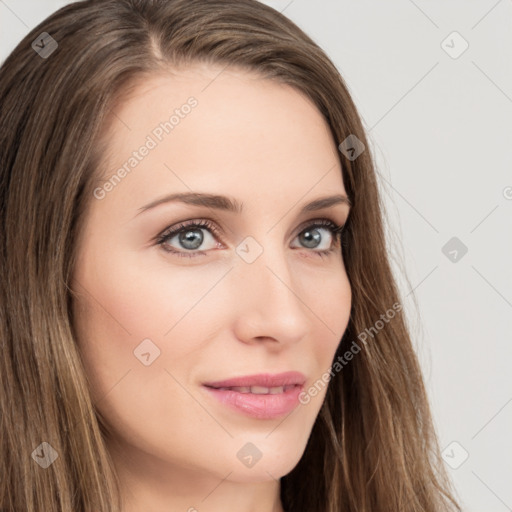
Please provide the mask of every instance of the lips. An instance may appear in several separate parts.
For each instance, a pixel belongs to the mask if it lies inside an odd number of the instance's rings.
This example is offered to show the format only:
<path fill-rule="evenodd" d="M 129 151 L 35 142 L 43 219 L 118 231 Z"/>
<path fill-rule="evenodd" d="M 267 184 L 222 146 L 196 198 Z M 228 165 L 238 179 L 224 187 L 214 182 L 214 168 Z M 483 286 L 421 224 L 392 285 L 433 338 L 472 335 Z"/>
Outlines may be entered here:
<path fill-rule="evenodd" d="M 225 388 L 229 389 L 240 388 L 236 390 L 243 393 L 251 392 L 257 394 L 262 394 L 266 393 L 275 394 L 284 391 L 277 388 L 284 388 L 288 386 L 301 386 L 305 383 L 306 378 L 302 373 L 294 371 L 289 371 L 278 374 L 272 374 L 266 373 L 233 378 L 224 380 L 204 383 L 204 385 L 210 387 L 218 389 Z"/>
<path fill-rule="evenodd" d="M 235 391 L 241 393 L 264 394 L 279 394 L 292 388 L 296 385 L 288 385 L 286 386 L 276 386 L 272 387 L 258 386 L 239 386 L 223 387 L 219 387 L 209 386 L 215 389 L 224 390 L 230 390 Z"/>
<path fill-rule="evenodd" d="M 299 372 L 285 372 L 280 374 L 263 374 L 241 377 L 219 381 L 204 383 L 203 386 L 207 393 L 224 405 L 243 414 L 259 419 L 269 419 L 278 417 L 291 412 L 299 404 L 298 397 L 307 378 Z"/>

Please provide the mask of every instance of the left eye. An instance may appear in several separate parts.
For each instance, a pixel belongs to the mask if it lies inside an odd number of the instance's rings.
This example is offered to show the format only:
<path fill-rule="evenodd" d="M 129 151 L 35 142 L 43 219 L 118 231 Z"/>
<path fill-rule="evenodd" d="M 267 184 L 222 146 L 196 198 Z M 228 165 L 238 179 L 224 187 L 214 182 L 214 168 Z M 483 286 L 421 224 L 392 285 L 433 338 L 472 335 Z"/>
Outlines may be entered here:
<path fill-rule="evenodd" d="M 335 228 L 315 225 L 312 225 L 301 232 L 297 237 L 306 248 L 314 249 L 318 249 L 321 251 L 326 251 L 330 249 L 332 245 L 332 239 L 334 238 Z M 330 235 L 327 240 L 327 242 L 323 247 L 319 247 L 324 241 L 324 237 L 322 236 L 321 231 L 327 231 Z"/>
<path fill-rule="evenodd" d="M 220 238 L 220 233 L 213 223 L 207 220 L 191 221 L 183 223 L 165 232 L 157 238 L 157 244 L 161 245 L 164 250 L 179 256 L 192 257 L 199 255 L 204 255 L 207 250 L 223 246 L 218 242 L 216 242 L 215 237 Z M 329 219 L 324 219 L 313 222 L 299 233 L 296 238 L 303 247 L 310 249 L 314 249 L 313 252 L 323 256 L 333 251 L 337 248 L 343 226 L 339 226 Z M 209 240 L 211 247 L 201 250 L 198 249 Z M 170 244 L 176 238 L 181 247 L 176 247 Z M 329 235 L 325 241 L 321 231 L 328 231 Z M 203 236 L 206 231 L 207 237 Z"/>

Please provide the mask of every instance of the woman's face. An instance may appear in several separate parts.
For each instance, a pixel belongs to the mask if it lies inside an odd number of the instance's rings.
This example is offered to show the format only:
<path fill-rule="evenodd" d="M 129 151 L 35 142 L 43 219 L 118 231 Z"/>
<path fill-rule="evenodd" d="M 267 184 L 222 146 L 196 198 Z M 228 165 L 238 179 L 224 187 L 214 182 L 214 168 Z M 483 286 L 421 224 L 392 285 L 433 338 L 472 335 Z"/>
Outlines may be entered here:
<path fill-rule="evenodd" d="M 210 490 L 222 480 L 243 483 L 269 482 L 290 472 L 301 458 L 327 389 L 321 375 L 328 371 L 349 319 L 351 292 L 337 236 L 329 226 L 345 224 L 350 207 L 340 200 L 316 210 L 315 200 L 345 194 L 337 148 L 322 116 L 308 99 L 292 88 L 244 72 L 197 65 L 174 75 L 149 78 L 116 111 L 109 135 L 105 180 L 94 190 L 79 246 L 72 288 L 81 296 L 74 304 L 76 328 L 96 406 L 113 433 L 111 444 L 113 456 L 133 482 L 145 478 L 168 485 L 169 477 L 191 487 L 190 475 Z M 216 391 L 204 385 L 249 375 L 248 381 L 223 384 L 233 389 Z M 297 395 L 315 384 L 320 391 L 303 405 Z M 201 200 L 197 196 L 167 201 L 172 194 L 209 194 Z M 202 223 L 165 236 L 181 223 Z M 260 374 L 278 375 L 274 382 L 251 377 Z M 301 373 L 286 381 L 277 374 L 292 371 Z"/>

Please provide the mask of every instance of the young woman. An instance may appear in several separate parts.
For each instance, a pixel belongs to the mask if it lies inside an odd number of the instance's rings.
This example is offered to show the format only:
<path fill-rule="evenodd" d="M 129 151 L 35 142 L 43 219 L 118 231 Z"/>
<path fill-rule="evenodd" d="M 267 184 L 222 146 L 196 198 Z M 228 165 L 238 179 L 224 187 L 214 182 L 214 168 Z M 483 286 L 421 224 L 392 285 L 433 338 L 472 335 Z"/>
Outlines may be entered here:
<path fill-rule="evenodd" d="M 10 511 L 79 512 L 191 511 L 312 512 L 438 512 L 459 509 L 442 466 L 422 378 L 387 255 L 376 176 L 361 121 L 339 72 L 321 49 L 283 14 L 253 0 L 102 0 L 77 2 L 60 9 L 28 34 L 0 68 L 0 197 L 1 269 L 0 508 Z"/>

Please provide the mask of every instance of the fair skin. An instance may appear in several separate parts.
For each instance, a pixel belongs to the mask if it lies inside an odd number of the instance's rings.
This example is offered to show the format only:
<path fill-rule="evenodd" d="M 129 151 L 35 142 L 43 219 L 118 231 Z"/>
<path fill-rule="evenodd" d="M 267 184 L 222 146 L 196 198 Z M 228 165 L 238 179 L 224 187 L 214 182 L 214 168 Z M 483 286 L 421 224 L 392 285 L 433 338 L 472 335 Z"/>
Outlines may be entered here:
<path fill-rule="evenodd" d="M 303 453 L 326 392 L 325 387 L 305 405 L 299 404 L 288 414 L 262 420 L 225 406 L 205 391 L 204 382 L 254 374 L 297 370 L 306 376 L 305 390 L 318 381 L 330 366 L 349 319 L 351 291 L 336 235 L 323 225 L 309 228 L 318 244 L 309 245 L 304 233 L 313 221 L 328 219 L 340 226 L 346 222 L 350 207 L 343 202 L 315 211 L 300 212 L 303 206 L 321 197 L 346 194 L 336 145 L 321 114 L 307 98 L 294 89 L 244 71 L 197 65 L 176 73 L 148 78 L 117 108 L 108 141 L 107 180 L 146 140 L 147 135 L 192 95 L 199 103 L 101 200 L 92 197 L 79 247 L 72 288 L 81 296 L 74 305 L 79 342 L 96 407 L 113 433 L 107 444 L 120 479 L 124 512 L 164 512 L 175 511 L 225 512 L 226 508 L 243 512 L 282 512 L 279 479 L 295 468 Z M 228 196 L 243 204 L 242 213 L 169 201 L 141 212 L 142 207 L 169 194 L 190 191 Z M 189 237 L 204 236 L 199 249 L 191 249 L 176 234 L 160 246 L 153 239 L 181 221 L 210 219 L 219 235 L 204 227 L 185 230 Z M 148 337 L 161 353 L 150 365 L 142 364 L 133 351 Z M 263 455 L 251 468 L 242 463 L 236 453 L 250 441 Z M 250 264 L 236 250 L 249 235 L 263 250 Z M 164 250 L 167 245 L 182 253 L 196 253 L 194 257 L 182 257 Z M 254 254 L 258 247 L 252 240 L 245 253 Z M 335 250 L 322 257 L 317 252 L 331 248 Z"/>

